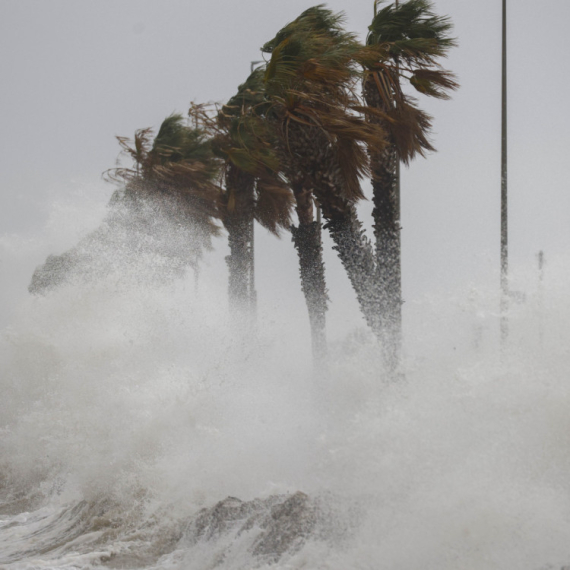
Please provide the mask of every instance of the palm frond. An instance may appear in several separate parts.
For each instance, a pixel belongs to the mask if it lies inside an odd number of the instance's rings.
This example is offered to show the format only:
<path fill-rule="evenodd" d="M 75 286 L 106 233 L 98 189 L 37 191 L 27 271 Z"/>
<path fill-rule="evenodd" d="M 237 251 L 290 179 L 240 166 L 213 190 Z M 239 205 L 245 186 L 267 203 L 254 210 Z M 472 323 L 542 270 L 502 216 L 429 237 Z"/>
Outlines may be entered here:
<path fill-rule="evenodd" d="M 333 37 L 341 37 L 344 33 L 343 25 L 345 18 L 343 13 L 335 13 L 326 8 L 324 4 L 319 4 L 304 11 L 298 18 L 281 29 L 272 40 L 268 41 L 261 49 L 263 53 L 273 53 L 276 48 L 292 36 L 300 31 L 309 31 L 316 34 L 323 33 Z"/>
<path fill-rule="evenodd" d="M 254 217 L 260 224 L 275 235 L 279 235 L 281 229 L 289 229 L 292 223 L 291 216 L 294 201 L 292 193 L 287 184 L 278 177 L 271 175 L 262 175 L 257 179 L 256 188 L 256 197 L 254 209 Z"/>
<path fill-rule="evenodd" d="M 363 51 L 355 36 L 342 28 L 343 14 L 335 14 L 321 5 L 308 10 L 281 30 L 262 50 L 272 54 L 265 74 L 266 94 L 272 105 L 266 110 L 269 123 L 275 123 L 280 140 L 278 147 L 283 156 L 288 178 L 293 183 L 303 177 L 319 196 L 319 201 L 334 199 L 335 207 L 327 210 L 340 210 L 363 197 L 359 179 L 370 171 L 366 146 L 382 149 L 386 146 L 386 133 L 378 124 L 368 121 L 357 108 L 361 103 L 356 93 L 356 86 L 362 75 L 357 65 L 357 55 Z M 312 140 L 316 150 L 309 148 Z"/>
<path fill-rule="evenodd" d="M 367 38 L 367 46 L 356 55 L 360 63 L 367 71 L 364 81 L 364 91 L 367 104 L 377 111 L 360 109 L 368 116 L 370 121 L 383 125 L 402 160 L 406 163 L 417 154 L 423 155 L 434 148 L 428 139 L 431 126 L 431 117 L 417 107 L 414 100 L 403 93 L 401 85 L 402 81 L 407 81 L 418 93 L 441 99 L 449 99 L 449 92 L 459 87 L 454 74 L 442 68 L 436 59 L 446 56 L 450 48 L 456 45 L 455 39 L 449 36 L 452 26 L 449 18 L 435 15 L 430 0 L 408 0 L 396 6 L 392 4 L 377 11 L 376 6 L 382 2 L 377 0 L 375 4 L 375 13 Z"/>
<path fill-rule="evenodd" d="M 447 56 L 449 49 L 457 45 L 456 40 L 448 35 L 452 29 L 450 18 L 438 16 L 433 12 L 431 3 L 427 0 L 408 0 L 398 6 L 390 5 L 377 12 L 369 29 L 366 48 L 357 54 L 357 58 L 366 69 L 383 73 L 392 72 L 402 77 L 408 74 L 411 84 L 421 93 L 439 98 L 448 98 L 446 91 L 457 89 L 458 84 L 453 73 L 442 69 L 436 59 Z"/>
<path fill-rule="evenodd" d="M 215 235 L 219 230 L 214 220 L 220 218 L 220 190 L 215 181 L 221 166 L 213 153 L 207 130 L 187 126 L 181 114 L 173 114 L 163 121 L 156 136 L 153 141 L 151 129 L 142 129 L 135 132 L 134 142 L 125 137 L 117 137 L 123 153 L 129 154 L 135 164 L 133 168 L 119 167 L 108 171 L 103 175 L 109 180 L 125 184 L 125 192 L 127 196 L 137 196 L 150 198 L 163 204 L 163 208 L 176 212 L 201 229 L 205 236 Z"/>
<path fill-rule="evenodd" d="M 421 47 L 433 56 L 444 56 L 450 48 L 456 45 L 456 40 L 450 37 L 449 33 L 453 27 L 451 21 L 448 17 L 437 16 L 433 11 L 431 2 L 427 0 L 408 0 L 397 5 L 392 4 L 379 11 L 375 10 L 375 15 L 369 29 L 367 44 L 372 45 L 389 43 L 393 45 L 392 55 L 397 56 L 402 46 L 406 45 L 413 50 Z M 397 42 L 404 42 L 399 48 Z M 376 7 L 380 2 L 374 2 Z M 415 49 L 414 42 L 418 42 Z"/>
<path fill-rule="evenodd" d="M 446 71 L 434 69 L 416 69 L 410 79 L 411 85 L 419 92 L 440 99 L 450 99 L 448 91 L 457 89 L 459 85 L 455 80 L 454 74 Z"/>

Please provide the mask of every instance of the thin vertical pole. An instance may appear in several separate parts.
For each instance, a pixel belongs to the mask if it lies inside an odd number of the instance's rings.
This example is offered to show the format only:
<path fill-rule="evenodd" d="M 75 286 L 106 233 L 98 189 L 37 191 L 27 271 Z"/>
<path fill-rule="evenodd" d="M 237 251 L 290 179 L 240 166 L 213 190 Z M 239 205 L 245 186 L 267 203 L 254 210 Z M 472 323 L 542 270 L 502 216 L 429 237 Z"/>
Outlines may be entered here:
<path fill-rule="evenodd" d="M 544 262 L 545 264 L 544 256 L 544 252 L 541 250 L 538 254 L 538 269 L 539 273 L 538 296 L 538 309 L 539 313 L 538 316 L 539 344 L 541 350 L 544 344 Z"/>
<path fill-rule="evenodd" d="M 253 215 L 250 224 L 250 277 L 249 289 L 250 295 L 250 317 L 253 321 L 255 325 L 257 314 L 257 296 L 255 288 L 255 259 L 254 236 L 255 219 L 254 219 Z"/>
<path fill-rule="evenodd" d="M 501 314 L 501 342 L 503 346 L 508 336 L 509 329 L 508 324 L 509 287 L 508 278 L 508 205 L 507 182 L 507 42 L 506 23 L 507 19 L 506 4 L 506 0 L 502 0 L 502 114 L 501 137 L 501 237 L 500 254 L 501 274 L 500 278 L 501 286 L 501 300 L 500 304 Z"/>

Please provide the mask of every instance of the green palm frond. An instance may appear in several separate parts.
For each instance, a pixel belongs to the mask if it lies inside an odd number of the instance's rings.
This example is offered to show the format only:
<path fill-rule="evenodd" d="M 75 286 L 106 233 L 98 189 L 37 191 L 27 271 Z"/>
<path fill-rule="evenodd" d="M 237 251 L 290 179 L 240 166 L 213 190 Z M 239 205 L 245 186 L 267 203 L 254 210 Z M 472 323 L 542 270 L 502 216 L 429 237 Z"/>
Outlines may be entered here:
<path fill-rule="evenodd" d="M 325 34 L 334 38 L 341 38 L 345 33 L 343 27 L 345 17 L 343 13 L 335 13 L 326 8 L 324 4 L 320 4 L 304 11 L 298 18 L 281 29 L 272 40 L 268 41 L 260 50 L 265 53 L 272 53 L 280 45 L 294 35 L 302 31 L 317 34 Z"/>
<path fill-rule="evenodd" d="M 284 85 L 292 88 L 296 82 L 319 82 L 327 81 L 333 71 L 337 76 L 337 82 L 348 81 L 357 72 L 353 60 L 353 54 L 357 53 L 360 47 L 355 35 L 343 30 L 344 14 L 331 12 L 322 5 L 318 5 L 307 10 L 277 33 L 274 39 L 264 45 L 261 50 L 272 55 L 265 74 L 266 90 L 270 93 L 282 90 Z"/>
<path fill-rule="evenodd" d="M 166 160 L 180 160 L 182 157 L 182 148 L 184 145 L 186 137 L 186 129 L 184 123 L 184 117 L 180 114 L 172 114 L 163 121 L 154 140 L 152 151 L 157 154 L 164 156 Z"/>
<path fill-rule="evenodd" d="M 365 100 L 377 111 L 364 111 L 372 121 L 382 124 L 397 147 L 400 158 L 406 163 L 417 154 L 422 155 L 433 148 L 428 138 L 431 127 L 431 117 L 416 106 L 414 99 L 404 94 L 401 83 L 407 81 L 418 93 L 441 99 L 449 99 L 449 92 L 459 87 L 454 74 L 442 68 L 437 60 L 446 56 L 450 48 L 456 45 L 455 39 L 449 36 L 452 26 L 449 18 L 435 15 L 430 0 L 408 0 L 396 6 L 392 4 L 377 11 L 377 5 L 381 3 L 377 0 L 375 4 L 375 16 L 369 28 L 366 47 L 356 56 L 367 72 L 364 83 Z"/>
<path fill-rule="evenodd" d="M 386 146 L 384 130 L 377 124 L 367 120 L 358 108 L 363 106 L 355 90 L 362 75 L 357 63 L 359 55 L 364 49 L 352 34 L 343 29 L 344 16 L 333 12 L 320 5 L 306 11 L 278 32 L 274 39 L 264 45 L 262 50 L 272 55 L 265 72 L 265 94 L 272 105 L 265 110 L 269 123 L 277 125 L 276 132 L 280 140 L 278 147 L 288 165 L 287 177 L 291 180 L 304 176 L 304 183 L 321 185 L 320 198 L 324 198 L 324 188 L 334 189 L 345 203 L 352 203 L 364 197 L 360 185 L 360 178 L 369 173 L 368 158 L 365 148 L 371 146 L 380 150 Z M 306 146 L 312 139 L 319 149 L 319 153 L 307 152 Z"/>
<path fill-rule="evenodd" d="M 455 39 L 449 36 L 453 26 L 449 18 L 435 15 L 432 9 L 432 4 L 427 0 L 409 0 L 397 6 L 390 5 L 377 12 L 370 27 L 365 49 L 358 55 L 360 63 L 369 70 L 384 73 L 392 72 L 400 77 L 407 77 L 414 88 L 424 94 L 440 98 L 448 97 L 447 91 L 453 90 L 458 87 L 454 74 L 441 68 L 436 59 L 447 56 L 449 49 L 457 45 Z"/>
<path fill-rule="evenodd" d="M 429 57 L 438 57 L 445 56 L 450 48 L 456 45 L 456 40 L 448 35 L 452 28 L 452 23 L 448 17 L 437 16 L 432 9 L 432 3 L 428 0 L 407 0 L 398 6 L 389 5 L 378 12 L 376 8 L 380 2 L 375 2 L 375 17 L 369 27 L 369 33 L 367 39 L 367 45 L 391 44 L 391 53 L 393 57 L 406 56 L 406 50 L 410 53 L 421 53 Z"/>
<path fill-rule="evenodd" d="M 270 104 L 266 97 L 264 77 L 266 71 L 264 65 L 255 69 L 243 84 L 239 86 L 236 94 L 218 110 L 215 123 L 210 125 L 213 134 L 212 151 L 225 162 L 225 188 L 223 192 L 222 207 L 229 218 L 224 222 L 237 219 L 242 214 L 246 217 L 253 212 L 254 219 L 277 236 L 282 228 L 289 228 L 291 221 L 292 197 L 291 192 L 280 176 L 280 162 L 275 149 L 275 135 L 265 119 Z M 255 184 L 255 196 L 250 201 L 240 194 L 240 189 L 252 188 Z"/>
<path fill-rule="evenodd" d="M 115 168 L 104 173 L 107 179 L 124 184 L 127 197 L 131 195 L 159 199 L 164 206 L 178 211 L 180 215 L 200 228 L 204 236 L 218 235 L 219 228 L 213 221 L 220 218 L 220 190 L 215 181 L 220 169 L 219 161 L 213 154 L 211 142 L 205 129 L 191 127 L 185 124 L 185 119 L 178 113 L 165 118 L 153 140 L 151 129 L 141 129 L 135 133 L 134 142 L 124 137 L 117 137 L 123 153 L 127 153 L 134 161 L 134 168 Z"/>
<path fill-rule="evenodd" d="M 265 65 L 257 68 L 251 73 L 243 84 L 239 85 L 237 93 L 222 107 L 218 114 L 218 121 L 221 127 L 230 128 L 233 120 L 241 118 L 265 102 L 264 87 L 264 83 Z"/>

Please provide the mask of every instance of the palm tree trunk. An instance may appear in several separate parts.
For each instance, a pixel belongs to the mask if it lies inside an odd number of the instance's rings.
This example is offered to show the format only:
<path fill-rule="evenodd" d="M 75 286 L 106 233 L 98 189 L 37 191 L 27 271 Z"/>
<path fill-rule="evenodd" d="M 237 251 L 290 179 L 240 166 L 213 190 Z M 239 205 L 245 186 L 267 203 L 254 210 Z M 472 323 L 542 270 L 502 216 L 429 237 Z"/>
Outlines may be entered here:
<path fill-rule="evenodd" d="M 340 186 L 343 182 L 336 173 L 337 158 L 326 135 L 316 127 L 308 128 L 293 122 L 288 125 L 287 137 L 287 147 L 281 149 L 282 163 L 286 165 L 294 193 L 297 173 L 304 173 L 326 221 L 324 228 L 328 229 L 335 244 L 333 248 L 338 254 L 356 294 L 360 309 L 367 323 L 377 337 L 381 339 L 381 330 L 379 316 L 379 286 L 377 281 L 376 264 L 373 248 L 365 235 L 353 204 L 342 197 Z"/>
<path fill-rule="evenodd" d="M 253 242 L 252 235 L 254 195 L 254 177 L 230 165 L 226 178 L 227 192 L 227 213 L 223 222 L 228 232 L 228 241 L 230 249 L 230 254 L 226 259 L 229 271 L 229 290 L 230 310 L 235 314 L 241 315 L 250 313 L 252 308 L 255 294 L 251 277 L 253 273 Z"/>
<path fill-rule="evenodd" d="M 372 212 L 374 223 L 376 269 L 380 291 L 378 307 L 385 361 L 390 369 L 395 369 L 398 364 L 401 350 L 402 328 L 401 252 L 400 231 L 399 160 L 399 156 L 395 142 L 389 138 L 389 143 L 383 151 L 369 149 L 370 162 L 372 174 L 373 200 L 374 207 Z M 374 81 L 369 78 L 364 84 L 364 93 L 367 105 L 386 111 L 386 103 L 380 95 Z M 383 121 L 375 116 L 369 120 L 381 125 Z"/>
<path fill-rule="evenodd" d="M 293 190 L 297 204 L 296 208 L 299 220 L 299 227 L 291 226 L 292 238 L 295 247 L 298 253 L 302 288 L 305 298 L 309 315 L 313 355 L 316 362 L 324 361 L 327 354 L 326 331 L 326 316 L 328 296 L 326 287 L 321 238 L 321 228 L 319 223 L 313 220 L 313 200 L 310 192 L 303 188 L 302 184 L 293 184 Z"/>
<path fill-rule="evenodd" d="M 373 199 L 374 208 L 372 213 L 374 221 L 375 249 L 378 280 L 381 290 L 379 301 L 379 314 L 387 363 L 390 367 L 396 368 L 401 348 L 402 305 L 401 284 L 401 254 L 397 168 L 398 156 L 394 145 L 390 145 L 381 154 L 371 152 Z"/>
<path fill-rule="evenodd" d="M 382 331 L 379 315 L 379 296 L 380 290 L 376 272 L 376 267 L 372 245 L 364 234 L 361 223 L 358 219 L 354 206 L 346 204 L 343 211 L 331 211 L 327 204 L 322 209 L 323 215 L 327 221 L 323 227 L 327 228 L 335 244 L 333 247 L 337 252 L 350 280 L 352 286 L 355 291 L 362 314 L 375 335 L 380 339 Z"/>

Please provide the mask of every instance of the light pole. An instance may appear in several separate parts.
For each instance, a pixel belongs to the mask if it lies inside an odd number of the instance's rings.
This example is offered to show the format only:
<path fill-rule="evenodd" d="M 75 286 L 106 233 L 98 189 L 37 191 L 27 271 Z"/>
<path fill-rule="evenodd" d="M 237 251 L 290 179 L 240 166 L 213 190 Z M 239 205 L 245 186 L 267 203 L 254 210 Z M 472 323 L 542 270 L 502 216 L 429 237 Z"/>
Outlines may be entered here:
<path fill-rule="evenodd" d="M 501 292 L 500 311 L 501 317 L 500 331 L 501 329 L 501 345 L 503 346 L 508 336 L 508 317 L 507 315 L 509 303 L 508 262 L 508 205 L 507 182 L 507 56 L 506 13 L 506 0 L 502 0 L 502 102 L 501 125 L 501 219 L 500 266 L 501 270 L 500 274 Z"/>

